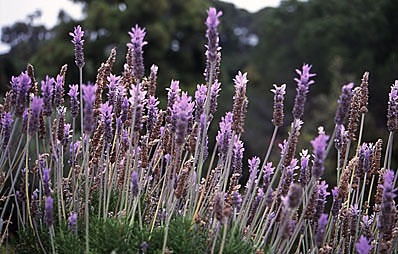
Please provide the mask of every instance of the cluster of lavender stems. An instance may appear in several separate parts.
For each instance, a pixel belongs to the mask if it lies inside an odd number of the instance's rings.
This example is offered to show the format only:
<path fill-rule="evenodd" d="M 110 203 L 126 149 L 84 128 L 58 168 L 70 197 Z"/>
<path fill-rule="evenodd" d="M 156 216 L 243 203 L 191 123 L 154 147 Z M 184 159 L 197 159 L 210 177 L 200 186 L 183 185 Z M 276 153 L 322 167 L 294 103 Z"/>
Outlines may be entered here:
<path fill-rule="evenodd" d="M 78 25 L 71 34 L 75 48 L 75 62 L 80 74 L 77 83 L 65 87 L 66 66 L 62 67 L 56 79 L 48 76 L 42 81 L 39 94 L 32 66 L 10 81 L 11 88 L 0 108 L 0 192 L 1 200 L 0 221 L 1 245 L 8 232 L 11 221 L 16 222 L 20 231 L 29 227 L 36 232 L 48 229 L 51 246 L 39 245 L 44 252 L 58 252 L 54 239 L 63 222 L 71 233 L 78 238 L 78 227 L 84 225 L 86 254 L 90 252 L 90 238 L 89 217 L 94 216 L 106 220 L 117 220 L 152 232 L 157 228 L 164 230 L 162 253 L 168 253 L 168 232 L 170 221 L 179 216 L 191 222 L 192 227 L 208 232 L 208 253 L 214 253 L 217 243 L 222 254 L 228 237 L 240 237 L 260 253 L 265 247 L 274 253 L 393 253 L 398 247 L 398 220 L 396 202 L 396 187 L 397 174 L 391 166 L 393 138 L 398 129 L 398 80 L 391 88 L 388 100 L 387 128 L 389 136 L 383 156 L 383 142 L 381 138 L 375 143 L 361 142 L 368 105 L 369 72 L 365 72 L 359 87 L 352 83 L 342 86 L 335 117 L 336 126 L 332 131 L 319 127 L 318 134 L 301 152 L 297 151 L 305 105 L 315 74 L 310 73 L 312 66 L 305 63 L 298 71 L 296 94 L 289 133 L 279 145 L 281 151 L 273 151 L 278 131 L 284 124 L 284 101 L 288 84 L 276 85 L 271 91 L 274 97 L 272 121 L 274 128 L 268 148 L 262 160 L 258 156 L 250 159 L 247 168 L 243 160 L 245 148 L 242 138 L 248 101 L 246 90 L 249 86 L 248 74 L 239 71 L 234 80 L 235 90 L 232 107 L 220 121 L 215 147 L 209 150 L 209 130 L 213 121 L 221 85 L 219 79 L 221 51 L 218 29 L 222 12 L 210 7 L 206 21 L 206 67 L 202 84 L 198 85 L 194 97 L 183 91 L 184 84 L 172 79 L 168 93 L 167 108 L 161 110 L 156 93 L 158 67 L 154 64 L 146 78 L 143 53 L 146 31 L 137 25 L 131 29 L 124 69 L 120 76 L 111 72 L 117 51 L 112 50 L 109 57 L 99 68 L 95 84 L 83 84 L 83 69 L 84 65 L 83 42 L 84 31 Z M 337 170 L 335 182 L 326 184 L 325 172 L 330 173 Z M 336 150 L 336 167 L 324 163 L 332 157 L 333 146 Z M 76 131 L 76 119 L 81 118 L 81 131 Z M 249 176 L 246 183 L 241 179 L 246 170 Z M 145 253 L 149 244 L 142 242 L 142 249 Z M 270 161 L 272 152 L 280 160 Z M 351 144 L 356 144 L 356 150 L 350 152 Z M 116 200 L 115 208 L 110 207 L 111 200 Z"/>

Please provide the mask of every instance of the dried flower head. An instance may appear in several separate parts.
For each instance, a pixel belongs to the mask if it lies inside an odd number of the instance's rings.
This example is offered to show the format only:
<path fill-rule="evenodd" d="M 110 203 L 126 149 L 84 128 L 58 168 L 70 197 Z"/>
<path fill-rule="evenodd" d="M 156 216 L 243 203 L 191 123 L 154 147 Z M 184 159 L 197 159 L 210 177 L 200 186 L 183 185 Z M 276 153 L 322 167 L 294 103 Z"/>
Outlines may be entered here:
<path fill-rule="evenodd" d="M 284 103 L 284 96 L 286 93 L 286 84 L 284 84 L 279 87 L 275 84 L 274 85 L 275 89 L 271 89 L 271 90 L 274 94 L 273 117 L 272 122 L 274 126 L 278 127 L 282 126 L 284 118 L 283 107 L 284 109 L 283 101 Z"/>
<path fill-rule="evenodd" d="M 348 84 L 343 86 L 341 90 L 341 94 L 338 100 L 338 105 L 335 117 L 334 119 L 336 124 L 341 125 L 343 125 L 348 115 L 349 110 L 350 108 L 350 104 L 352 96 L 352 89 L 354 84 L 352 82 Z"/>
<path fill-rule="evenodd" d="M 389 131 L 392 132 L 397 132 L 398 130 L 398 80 L 396 80 L 394 85 L 391 86 L 391 91 L 389 94 L 388 108 L 387 117 L 387 126 Z"/>

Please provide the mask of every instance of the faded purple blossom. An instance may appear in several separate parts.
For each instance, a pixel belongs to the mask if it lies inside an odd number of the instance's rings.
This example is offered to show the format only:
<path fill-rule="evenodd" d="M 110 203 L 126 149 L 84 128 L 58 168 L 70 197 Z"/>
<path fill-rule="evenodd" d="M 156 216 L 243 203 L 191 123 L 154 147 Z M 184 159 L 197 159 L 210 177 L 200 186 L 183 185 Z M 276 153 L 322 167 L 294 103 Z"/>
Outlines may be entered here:
<path fill-rule="evenodd" d="M 51 116 L 52 112 L 53 112 L 52 103 L 54 87 L 55 79 L 48 76 L 46 76 L 46 79 L 41 81 L 41 92 L 43 100 L 44 105 L 43 108 L 43 115 L 46 116 Z"/>
<path fill-rule="evenodd" d="M 109 83 L 107 86 L 108 86 L 109 90 L 108 95 L 107 93 L 109 105 L 115 107 L 115 105 L 117 101 L 118 90 L 117 88 L 119 87 L 120 77 L 112 74 L 110 74 L 110 75 L 107 79 Z"/>
<path fill-rule="evenodd" d="M 383 196 L 381 208 L 381 212 L 379 216 L 378 227 L 381 233 L 385 234 L 387 236 L 391 236 L 393 228 L 395 224 L 395 212 L 394 199 L 396 196 L 394 186 L 393 184 L 394 180 L 394 172 L 391 170 L 386 170 L 383 175 L 384 183 L 381 187 L 383 188 Z"/>
<path fill-rule="evenodd" d="M 44 194 L 45 196 L 49 196 L 51 195 L 50 180 L 50 175 L 51 169 L 49 168 L 44 167 L 43 169 L 42 167 L 42 172 L 43 188 Z"/>
<path fill-rule="evenodd" d="M 148 247 L 148 243 L 144 241 L 141 243 L 141 248 L 144 254 L 145 254 Z"/>
<path fill-rule="evenodd" d="M 195 121 L 197 122 L 201 121 L 200 120 L 201 115 L 204 113 L 204 107 L 207 95 L 207 89 L 206 85 L 202 85 L 204 84 L 200 85 L 197 85 L 197 89 L 195 93 Z"/>
<path fill-rule="evenodd" d="M 321 215 L 324 211 L 325 205 L 327 201 L 326 200 L 327 196 L 331 195 L 329 194 L 331 193 L 327 192 L 328 184 L 326 184 L 326 181 L 321 181 L 318 185 L 317 192 L 318 190 L 318 197 L 316 201 L 315 209 L 315 213 L 313 217 L 313 220 L 316 221 L 320 218 Z"/>
<path fill-rule="evenodd" d="M 149 96 L 148 100 L 147 101 L 147 117 L 148 115 L 147 122 L 147 130 L 150 134 L 155 126 L 158 116 L 159 111 L 158 106 L 159 102 L 158 99 L 153 96 Z"/>
<path fill-rule="evenodd" d="M 135 111 L 135 115 L 133 115 L 134 121 L 134 129 L 139 131 L 142 127 L 142 119 L 144 106 L 145 102 L 145 98 L 147 91 L 143 91 L 140 84 L 136 86 L 132 84 L 131 87 L 130 92 L 131 96 L 129 99 L 129 101 L 132 107 L 133 107 L 133 111 Z"/>
<path fill-rule="evenodd" d="M 83 67 L 85 64 L 84 59 L 83 46 L 84 40 L 82 40 L 83 35 L 84 37 L 84 32 L 79 24 L 78 26 L 74 28 L 74 33 L 70 32 L 69 35 L 73 37 L 72 42 L 74 44 L 75 60 L 76 65 L 80 68 L 84 68 Z"/>
<path fill-rule="evenodd" d="M 369 242 L 369 241 L 366 237 L 362 236 L 361 236 L 359 240 L 355 245 L 356 250 L 358 254 L 369 254 L 372 248 L 372 246 Z"/>
<path fill-rule="evenodd" d="M 233 98 L 233 122 L 232 129 L 241 134 L 244 132 L 243 128 L 246 110 L 248 102 L 246 94 L 246 88 L 248 81 L 247 77 L 247 73 L 243 74 L 239 71 L 234 80 L 235 92 L 235 94 Z"/>
<path fill-rule="evenodd" d="M 283 107 L 284 109 L 283 101 L 284 103 L 284 96 L 286 93 L 286 84 L 284 84 L 279 87 L 275 84 L 274 85 L 274 89 L 270 89 L 272 90 L 270 91 L 274 93 L 273 115 L 272 123 L 275 125 L 274 126 L 278 127 L 282 126 L 284 118 Z"/>
<path fill-rule="evenodd" d="M 76 226 L 77 222 L 77 214 L 73 212 L 71 212 L 70 216 L 68 218 L 68 228 L 69 230 L 73 230 Z"/>
<path fill-rule="evenodd" d="M 144 70 L 143 55 L 143 46 L 147 44 L 147 41 L 143 41 L 146 34 L 145 29 L 146 28 L 140 28 L 137 23 L 136 26 L 132 28 L 130 33 L 129 34 L 131 38 L 131 43 L 126 44 L 131 50 L 132 48 L 133 56 L 133 74 L 137 79 L 141 79 L 144 75 L 145 69 Z"/>
<path fill-rule="evenodd" d="M 231 166 L 232 170 L 233 173 L 237 173 L 241 174 L 242 172 L 242 162 L 243 158 L 244 146 L 242 141 L 237 139 L 236 135 L 234 138 L 232 153 L 232 162 Z"/>
<path fill-rule="evenodd" d="M 62 141 L 61 139 L 61 144 L 65 147 L 66 147 L 70 140 L 71 134 L 71 124 L 67 123 L 69 124 L 64 124 L 64 133 Z"/>
<path fill-rule="evenodd" d="M 248 160 L 249 168 L 249 178 L 247 182 L 245 187 L 246 191 L 248 194 L 252 192 L 254 184 L 257 179 L 256 178 L 260 163 L 260 159 L 258 157 L 254 156 L 253 158 Z"/>
<path fill-rule="evenodd" d="M 62 106 L 64 99 L 63 100 L 64 90 L 64 83 L 63 76 L 59 75 L 58 74 L 56 80 L 55 84 L 54 101 L 55 108 L 56 107 Z"/>
<path fill-rule="evenodd" d="M 108 101 L 103 104 L 101 104 L 100 108 L 99 108 L 101 120 L 101 122 L 103 125 L 104 131 L 104 135 L 105 139 L 104 141 L 110 145 L 112 142 L 113 136 L 113 132 L 112 121 L 113 117 L 112 108 L 113 108 L 111 104 L 110 106 Z"/>
<path fill-rule="evenodd" d="M 54 222 L 53 217 L 53 198 L 51 196 L 47 196 L 45 207 L 45 221 L 48 227 L 52 226 Z"/>
<path fill-rule="evenodd" d="M 301 202 L 302 197 L 303 189 L 300 185 L 296 184 L 291 184 L 289 190 L 288 194 L 286 197 L 282 197 L 283 201 L 284 201 L 285 205 L 291 209 L 294 209 L 298 207 Z"/>
<path fill-rule="evenodd" d="M 70 109 L 71 115 L 74 119 L 75 118 L 78 116 L 79 112 L 79 105 L 80 103 L 78 97 L 79 94 L 78 89 L 78 85 L 70 85 L 70 90 L 68 93 L 68 94 L 70 97 Z"/>
<path fill-rule="evenodd" d="M 41 110 L 42 112 L 43 101 L 41 98 L 37 97 L 33 97 L 30 108 L 31 108 L 31 114 L 29 118 L 29 124 L 28 122 L 29 127 L 29 131 L 28 132 L 30 136 L 33 136 L 38 131 L 39 127 L 39 117 Z"/>
<path fill-rule="evenodd" d="M 336 149 L 341 152 L 345 145 L 346 145 L 348 138 L 348 131 L 345 130 L 344 125 L 338 125 L 337 128 L 336 132 L 335 141 L 334 139 Z"/>
<path fill-rule="evenodd" d="M 335 123 L 338 125 L 343 125 L 347 117 L 350 107 L 351 100 L 352 96 L 352 89 L 354 84 L 352 82 L 348 84 L 343 86 L 341 90 L 341 94 L 338 100 L 338 105 L 335 117 Z"/>
<path fill-rule="evenodd" d="M 231 141 L 232 135 L 232 124 L 233 116 L 231 112 L 227 112 L 225 116 L 223 117 L 222 118 L 219 124 L 219 129 L 218 134 L 216 137 L 217 143 L 218 141 L 218 150 L 221 156 L 226 156 L 228 152 Z"/>
<path fill-rule="evenodd" d="M 26 108 L 23 113 L 22 116 L 22 121 L 23 119 L 22 126 L 22 131 L 23 133 L 27 133 L 28 124 L 29 116 L 29 112 L 28 108 Z"/>
<path fill-rule="evenodd" d="M 374 151 L 374 145 L 372 144 L 363 143 L 360 147 L 359 151 L 357 171 L 357 176 L 360 178 L 362 178 L 367 172 L 368 174 L 371 169 L 372 165 L 372 158 Z"/>
<path fill-rule="evenodd" d="M 123 123 L 127 120 L 129 111 L 129 102 L 127 98 L 127 96 L 126 98 L 124 95 L 123 100 L 121 107 L 122 111 L 121 109 L 121 119 Z"/>
<path fill-rule="evenodd" d="M 4 112 L 1 117 L 0 132 L 1 133 L 3 137 L 2 142 L 3 142 L 2 145 L 3 149 L 6 149 L 8 145 L 10 139 L 11 131 L 11 126 L 14 120 L 12 118 L 11 114 L 8 112 Z"/>
<path fill-rule="evenodd" d="M 389 131 L 392 132 L 397 132 L 398 130 L 398 80 L 396 80 L 394 85 L 391 86 L 391 91 L 389 94 L 388 108 L 387 117 L 387 126 Z"/>
<path fill-rule="evenodd" d="M 295 119 L 300 119 L 302 116 L 304 112 L 304 106 L 306 101 L 306 97 L 309 91 L 309 86 L 315 82 L 309 78 L 314 77 L 316 74 L 309 73 L 312 66 L 307 64 L 304 64 L 301 70 L 296 69 L 297 74 L 301 77 L 293 79 L 297 82 L 297 90 L 296 88 L 297 93 L 295 98 L 295 102 L 293 110 L 293 115 Z"/>
<path fill-rule="evenodd" d="M 172 121 L 173 124 L 175 129 L 175 133 L 176 141 L 177 145 L 182 145 L 185 141 L 185 139 L 188 133 L 187 134 L 188 128 L 188 124 L 191 118 L 192 118 L 192 114 L 194 105 L 191 101 L 191 97 L 189 96 L 184 92 L 183 92 L 181 96 L 177 100 L 173 106 L 173 110 Z"/>
<path fill-rule="evenodd" d="M 268 162 L 264 167 L 263 172 L 263 190 L 266 192 L 270 186 L 271 181 L 271 177 L 274 173 L 275 168 L 273 167 L 272 166 L 272 162 Z"/>
<path fill-rule="evenodd" d="M 338 215 L 341 207 L 341 199 L 338 198 L 338 191 L 339 191 L 337 186 L 335 186 L 332 190 L 333 200 L 333 204 L 331 210 L 332 214 L 334 217 Z"/>
<path fill-rule="evenodd" d="M 212 85 L 210 91 L 210 102 L 209 117 L 208 121 L 211 121 L 215 112 L 216 112 L 217 106 L 217 99 L 219 95 L 221 83 L 216 80 Z"/>
<path fill-rule="evenodd" d="M 84 120 L 83 124 L 84 131 L 87 135 L 91 134 L 95 127 L 94 110 L 94 103 L 96 98 L 96 94 L 97 86 L 95 85 L 82 85 L 83 94 L 84 106 Z"/>
<path fill-rule="evenodd" d="M 238 192 L 234 191 L 232 193 L 232 206 L 238 211 L 240 210 L 242 202 L 242 197 Z"/>
<path fill-rule="evenodd" d="M 317 179 L 323 174 L 324 168 L 324 162 L 327 144 L 327 142 L 329 138 L 330 137 L 325 134 L 323 127 L 319 127 L 318 129 L 319 133 L 318 137 L 311 141 L 313 148 L 314 159 L 312 169 L 312 174 L 315 179 Z"/>
<path fill-rule="evenodd" d="M 315 242 L 318 247 L 321 247 L 323 243 L 325 235 L 326 229 L 326 227 L 328 223 L 328 215 L 326 214 L 322 214 L 319 219 L 318 221 L 318 225 L 317 230 L 315 236 Z"/>
<path fill-rule="evenodd" d="M 139 191 L 138 178 L 137 172 L 135 171 L 133 171 L 131 175 L 131 189 L 133 196 L 137 196 Z"/>

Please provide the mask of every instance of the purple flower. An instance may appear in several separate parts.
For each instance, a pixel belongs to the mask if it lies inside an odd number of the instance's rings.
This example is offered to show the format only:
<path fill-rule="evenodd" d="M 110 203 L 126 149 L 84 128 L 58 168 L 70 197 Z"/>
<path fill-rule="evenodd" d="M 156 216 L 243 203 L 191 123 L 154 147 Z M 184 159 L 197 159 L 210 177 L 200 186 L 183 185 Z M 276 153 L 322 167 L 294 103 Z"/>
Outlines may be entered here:
<path fill-rule="evenodd" d="M 77 214 L 73 212 L 71 212 L 70 216 L 68 218 L 68 228 L 69 230 L 73 230 L 75 227 L 77 223 Z"/>
<path fill-rule="evenodd" d="M 84 132 L 88 135 L 90 135 L 94 129 L 95 125 L 94 113 L 93 108 L 96 97 L 96 93 L 97 87 L 96 85 L 82 85 L 84 105 Z"/>
<path fill-rule="evenodd" d="M 233 191 L 232 194 L 232 206 L 238 211 L 240 210 L 242 202 L 242 197 L 237 191 Z"/>
<path fill-rule="evenodd" d="M 144 254 L 145 254 L 148 247 L 148 243 L 144 241 L 141 243 L 141 248 Z"/>
<path fill-rule="evenodd" d="M 222 118 L 219 124 L 219 129 L 218 134 L 216 137 L 216 139 L 218 143 L 218 150 L 221 156 L 226 156 L 231 142 L 232 134 L 232 124 L 233 116 L 231 112 L 227 112 L 225 116 L 223 117 Z"/>
<path fill-rule="evenodd" d="M 385 236 L 391 236 L 394 225 L 395 217 L 395 212 L 394 199 L 396 196 L 394 186 L 393 184 L 394 180 L 394 172 L 391 170 L 386 170 L 383 175 L 384 180 L 384 184 L 381 186 L 383 190 L 383 196 L 381 208 L 381 212 L 379 216 L 378 227 L 381 233 Z"/>
<path fill-rule="evenodd" d="M 132 28 L 130 33 L 129 34 L 131 38 L 131 42 L 126 45 L 132 50 L 133 54 L 133 74 L 137 79 L 141 79 L 144 75 L 145 69 L 144 71 L 143 54 L 143 49 L 142 51 L 143 46 L 147 44 L 147 43 L 148 42 L 144 41 L 145 34 L 146 36 L 145 28 L 141 29 L 136 23 L 136 26 Z"/>
<path fill-rule="evenodd" d="M 335 117 L 335 123 L 339 125 L 343 125 L 347 117 L 350 107 L 351 100 L 352 96 L 352 89 L 354 84 L 352 82 L 348 84 L 343 86 L 341 90 L 341 94 L 338 100 L 338 106 Z"/>
<path fill-rule="evenodd" d="M 28 72 L 23 72 L 17 77 L 19 78 L 13 78 L 12 82 L 14 83 L 15 89 L 13 92 L 13 95 L 15 92 L 15 108 L 16 108 L 15 112 L 16 116 L 22 116 L 27 104 L 28 98 L 29 89 L 31 88 L 31 80 L 27 73 Z"/>
<path fill-rule="evenodd" d="M 23 123 L 22 124 L 22 131 L 23 133 L 27 133 L 28 122 L 29 118 L 29 110 L 26 108 L 23 113 L 22 116 Z"/>
<path fill-rule="evenodd" d="M 289 191 L 286 197 L 282 197 L 283 201 L 287 207 L 291 208 L 289 209 L 294 209 L 298 207 L 302 199 L 302 195 L 303 189 L 300 185 L 296 184 L 291 184 L 289 190 Z"/>
<path fill-rule="evenodd" d="M 138 178 L 137 172 L 135 171 L 133 171 L 131 175 L 131 189 L 133 196 L 137 196 L 139 191 Z"/>
<path fill-rule="evenodd" d="M 152 132 L 157 120 L 159 111 L 158 107 L 159 101 L 153 96 L 149 96 L 148 102 L 147 105 L 147 116 L 148 114 L 147 123 L 147 128 L 148 132 Z"/>
<path fill-rule="evenodd" d="M 311 141 L 311 143 L 313 147 L 314 158 L 312 170 L 312 174 L 315 179 L 317 179 L 323 174 L 324 168 L 324 162 L 327 144 L 327 142 L 329 138 L 325 133 L 322 126 L 318 128 L 319 132 L 319 133 L 318 137 Z"/>
<path fill-rule="evenodd" d="M 101 118 L 101 124 L 102 122 L 104 128 L 104 132 L 105 142 L 109 144 L 109 146 L 112 142 L 113 136 L 112 120 L 113 116 L 112 109 L 113 108 L 111 104 L 110 106 L 108 101 L 103 104 L 102 103 L 99 109 Z"/>
<path fill-rule="evenodd" d="M 312 66 L 307 64 L 304 64 L 301 70 L 296 69 L 296 73 L 300 75 L 300 79 L 296 78 L 294 79 L 297 83 L 297 90 L 296 88 L 297 93 L 295 98 L 295 102 L 293 110 L 293 115 L 295 119 L 300 119 L 302 116 L 304 112 L 304 105 L 306 101 L 306 97 L 309 91 L 309 86 L 314 83 L 314 81 L 309 79 L 312 77 L 316 75 L 316 74 L 309 73 Z"/>
<path fill-rule="evenodd" d="M 83 46 L 84 40 L 82 40 L 82 38 L 84 35 L 84 31 L 82 30 L 80 25 L 78 25 L 78 26 L 74 28 L 74 33 L 70 32 L 69 35 L 73 37 L 72 42 L 74 45 L 75 57 L 75 61 L 76 65 L 80 68 L 83 68 L 84 64 L 85 64 L 84 59 Z"/>
<path fill-rule="evenodd" d="M 333 216 L 337 216 L 340 210 L 341 206 L 341 199 L 338 198 L 338 188 L 336 185 L 332 190 L 333 200 L 333 204 L 331 210 Z"/>
<path fill-rule="evenodd" d="M 212 74 L 215 78 L 215 66 L 219 57 L 218 52 L 220 51 L 219 42 L 219 36 L 217 28 L 220 23 L 219 18 L 222 14 L 221 10 L 218 12 L 214 7 L 210 7 L 207 11 L 208 16 L 205 23 L 207 27 L 206 36 L 209 42 L 205 45 L 206 49 L 206 56 L 207 60 L 205 74 L 206 81 L 209 82 L 210 74 L 211 73 L 210 69 L 214 70 Z M 213 81 L 214 83 L 214 78 Z"/>
<path fill-rule="evenodd" d="M 362 236 L 361 236 L 359 240 L 355 245 L 356 250 L 358 254 L 369 254 L 372 248 L 372 247 L 369 243 L 369 241 L 366 237 Z"/>
<path fill-rule="evenodd" d="M 324 208 L 326 203 L 326 199 L 330 194 L 331 193 L 327 192 L 328 185 L 325 181 L 321 181 L 317 189 L 318 193 L 318 197 L 316 201 L 315 209 L 315 213 L 313 217 L 313 220 L 316 221 L 320 218 L 321 214 L 324 212 Z"/>
<path fill-rule="evenodd" d="M 398 130 L 398 80 L 396 80 L 394 85 L 391 86 L 391 91 L 389 94 L 388 110 L 387 115 L 387 126 L 389 131 L 392 132 L 397 132 Z"/>
<path fill-rule="evenodd" d="M 234 102 L 233 103 L 233 122 L 232 129 L 241 134 L 244 132 L 243 128 L 246 110 L 248 101 L 246 95 L 246 88 L 248 81 L 247 77 L 247 73 L 243 74 L 239 71 L 234 80 L 235 88 L 235 94 L 233 98 Z"/>
<path fill-rule="evenodd" d="M 283 104 L 284 98 L 285 93 L 286 95 L 286 84 L 284 84 L 279 87 L 275 84 L 274 85 L 275 89 L 271 89 L 271 93 L 272 91 L 274 93 L 273 118 L 272 122 L 275 126 L 279 127 L 283 124 L 284 116 L 283 110 L 284 106 Z"/>
<path fill-rule="evenodd" d="M 29 128 L 29 135 L 32 136 L 38 131 L 39 127 L 39 119 L 40 113 L 42 109 L 43 104 L 43 100 L 41 98 L 37 97 L 33 97 L 31 104 L 31 114 L 29 118 L 29 124 L 28 122 Z"/>
<path fill-rule="evenodd" d="M 114 107 L 116 102 L 117 102 L 117 98 L 118 92 L 117 88 L 119 87 L 120 78 L 119 76 L 115 76 L 112 74 L 110 74 L 110 75 L 107 79 L 109 83 L 108 86 L 109 90 L 108 95 L 108 100 L 110 105 Z"/>
<path fill-rule="evenodd" d="M 207 95 L 207 89 L 206 85 L 202 85 L 197 85 L 197 89 L 195 93 L 195 121 L 198 122 L 200 121 L 200 118 L 204 111 L 204 107 Z"/>
<path fill-rule="evenodd" d="M 263 190 L 266 192 L 268 189 L 271 181 L 271 177 L 274 173 L 275 168 L 273 167 L 272 166 L 272 162 L 268 162 L 264 167 L 263 172 Z"/>
<path fill-rule="evenodd" d="M 310 155 L 308 154 L 308 150 L 302 150 L 301 154 L 300 152 L 301 159 L 301 163 L 300 180 L 299 179 L 300 184 L 304 187 L 305 185 L 306 187 L 309 182 L 309 163 Z"/>
<path fill-rule="evenodd" d="M 58 74 L 56 79 L 55 86 L 54 103 L 55 107 L 58 107 L 62 105 L 64 100 L 63 95 L 64 97 L 64 80 L 63 76 L 59 75 Z"/>
<path fill-rule="evenodd" d="M 147 92 L 142 90 L 140 84 L 136 85 L 138 86 L 132 85 L 130 86 L 132 87 L 130 90 L 131 97 L 130 97 L 129 101 L 132 106 L 134 112 L 134 107 L 135 109 L 135 116 L 132 117 L 135 119 L 135 127 L 134 125 L 135 130 L 140 130 L 142 127 L 142 121 L 143 111 L 145 100 L 145 96 Z"/>
<path fill-rule="evenodd" d="M 253 184 L 255 183 L 258 170 L 260 162 L 260 160 L 258 157 L 254 156 L 253 158 L 248 160 L 249 168 L 249 178 L 247 182 L 245 187 L 246 189 L 246 193 L 251 193 L 252 191 Z"/>
<path fill-rule="evenodd" d="M 54 78 L 50 78 L 49 76 L 46 76 L 46 80 L 45 81 L 41 81 L 41 89 L 44 106 L 43 108 L 43 112 L 44 116 L 51 116 L 51 115 L 53 111 L 52 107 L 52 103 L 53 93 L 54 87 L 53 87 L 55 82 Z"/>
<path fill-rule="evenodd" d="M 345 130 L 344 125 L 338 125 L 337 128 L 335 140 L 334 139 L 336 149 L 341 152 L 345 145 L 347 141 L 348 137 L 348 131 Z"/>
<path fill-rule="evenodd" d="M 0 125 L 1 127 L 0 132 L 2 133 L 3 137 L 3 143 L 2 145 L 3 149 L 6 149 L 8 145 L 10 139 L 11 131 L 11 126 L 14 120 L 12 118 L 11 114 L 8 112 L 4 112 L 2 115 L 1 119 L 1 123 Z"/>
<path fill-rule="evenodd" d="M 45 196 L 49 196 L 51 195 L 50 182 L 50 175 L 51 169 L 47 168 L 43 167 L 45 168 L 42 168 L 42 172 L 43 188 L 43 192 Z"/>
<path fill-rule="evenodd" d="M 70 108 L 71 116 L 74 118 L 76 118 L 79 112 L 79 105 L 80 103 L 78 97 L 79 94 L 78 89 L 78 85 L 70 85 L 70 90 L 68 94 L 70 97 L 70 101 L 71 105 Z"/>
<path fill-rule="evenodd" d="M 71 135 L 70 136 L 71 130 L 71 124 L 65 124 L 64 127 L 64 133 L 62 141 L 61 139 L 61 143 L 65 148 L 69 142 Z"/>
<path fill-rule="evenodd" d="M 207 121 L 211 121 L 214 113 L 216 112 L 217 104 L 217 99 L 219 95 L 220 89 L 221 91 L 220 87 L 221 83 L 219 83 L 216 79 L 212 85 L 210 91 L 210 105 L 209 116 L 209 120 Z"/>
<path fill-rule="evenodd" d="M 53 200 L 51 196 L 48 196 L 46 200 L 45 209 L 45 221 L 48 227 L 52 226 L 54 221 L 53 218 Z"/>
<path fill-rule="evenodd" d="M 121 105 L 122 112 L 121 113 L 121 119 L 123 123 L 127 120 L 128 116 L 129 110 L 130 105 L 128 100 L 127 97 L 124 96 L 123 99 L 123 101 Z"/>
<path fill-rule="evenodd" d="M 194 104 L 191 102 L 191 98 L 192 97 L 188 96 L 184 91 L 181 96 L 177 100 L 174 104 L 173 107 L 172 123 L 173 123 L 175 129 L 175 133 L 176 141 L 177 145 L 182 145 L 185 141 L 185 139 L 187 135 L 188 128 L 188 124 L 190 120 L 192 117 L 193 108 Z"/>
<path fill-rule="evenodd" d="M 318 225 L 315 237 L 315 242 L 318 247 L 321 247 L 323 243 L 324 238 L 327 224 L 328 224 L 328 215 L 326 214 L 322 214 L 318 221 Z"/>
<path fill-rule="evenodd" d="M 179 95 L 181 90 L 180 91 L 179 85 L 179 81 L 172 80 L 170 86 L 170 88 L 165 89 L 168 90 L 168 97 L 167 110 L 168 118 L 165 119 L 169 122 L 171 121 L 171 115 L 173 108 L 173 106 Z"/>
<path fill-rule="evenodd" d="M 232 165 L 231 163 L 232 171 L 233 173 L 237 173 L 241 174 L 242 172 L 242 164 L 244 148 L 243 143 L 242 141 L 237 139 L 237 137 L 235 136 L 233 144 L 232 157 Z"/>
<path fill-rule="evenodd" d="M 363 177 L 365 173 L 367 173 L 371 170 L 372 162 L 371 160 L 374 152 L 374 148 L 373 144 L 371 144 L 363 143 L 359 150 L 359 154 L 357 172 L 357 176 L 361 178 Z"/>

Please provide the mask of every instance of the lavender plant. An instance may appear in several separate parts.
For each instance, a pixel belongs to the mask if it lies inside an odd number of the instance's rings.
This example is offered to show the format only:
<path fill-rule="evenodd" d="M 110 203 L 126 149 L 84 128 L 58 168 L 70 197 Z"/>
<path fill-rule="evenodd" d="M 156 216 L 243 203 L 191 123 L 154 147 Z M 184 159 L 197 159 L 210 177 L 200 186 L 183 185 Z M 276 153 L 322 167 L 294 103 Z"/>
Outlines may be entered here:
<path fill-rule="evenodd" d="M 44 253 L 263 253 L 396 253 L 398 248 L 398 227 L 395 187 L 397 174 L 391 167 L 393 137 L 398 129 L 398 80 L 391 88 L 388 103 L 387 125 L 389 136 L 382 166 L 382 139 L 373 144 L 361 142 L 368 104 L 368 73 L 364 73 L 361 85 L 356 87 L 351 83 L 342 87 L 335 118 L 336 127 L 330 136 L 322 126 L 310 144 L 300 143 L 304 149 L 297 155 L 305 105 L 314 74 L 310 72 L 312 66 L 305 63 L 297 73 L 297 92 L 292 113 L 293 119 L 288 136 L 282 136 L 281 153 L 273 152 L 278 129 L 284 125 L 284 101 L 288 85 L 275 86 L 271 91 L 274 95 L 272 122 L 274 129 L 270 143 L 263 159 L 254 157 L 248 161 L 248 167 L 243 163 L 244 145 L 242 139 L 247 105 L 248 74 L 239 71 L 234 80 L 235 93 L 231 110 L 221 120 L 213 149 L 208 148 L 210 136 L 208 131 L 213 123 L 221 86 L 219 79 L 221 51 L 218 29 L 222 13 L 210 7 L 206 21 L 206 66 L 202 84 L 198 86 L 193 97 L 183 90 L 185 84 L 173 79 L 167 91 L 168 99 L 166 109 L 160 109 L 156 91 L 158 67 L 153 64 L 147 77 L 143 54 L 146 31 L 137 25 L 131 29 L 123 73 L 118 76 L 111 71 L 117 52 L 112 48 L 109 58 L 99 66 L 96 83 L 83 85 L 84 54 L 83 49 L 83 29 L 78 25 L 72 33 L 76 62 L 80 74 L 77 85 L 69 85 L 68 100 L 64 100 L 64 83 L 67 67 L 63 65 L 56 79 L 47 76 L 42 82 L 39 96 L 32 66 L 10 81 L 11 87 L 0 109 L 0 177 L 1 213 L 0 222 L 1 244 L 6 244 L 12 222 L 18 229 L 16 251 L 21 254 L 29 249 Z M 337 170 L 337 181 L 327 184 L 323 175 Z M 333 142 L 336 149 L 336 167 L 324 162 L 332 156 Z M 81 130 L 76 129 L 76 119 L 81 116 Z M 270 161 L 272 151 L 280 161 Z M 350 146 L 356 142 L 357 149 L 350 152 Z M 247 170 L 249 177 L 245 182 L 242 177 Z"/>

